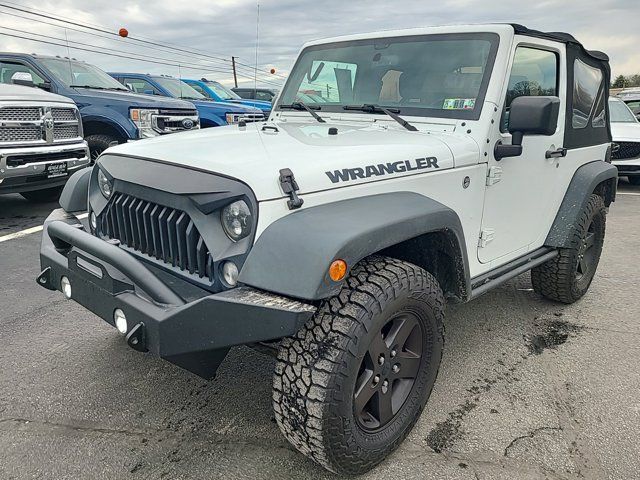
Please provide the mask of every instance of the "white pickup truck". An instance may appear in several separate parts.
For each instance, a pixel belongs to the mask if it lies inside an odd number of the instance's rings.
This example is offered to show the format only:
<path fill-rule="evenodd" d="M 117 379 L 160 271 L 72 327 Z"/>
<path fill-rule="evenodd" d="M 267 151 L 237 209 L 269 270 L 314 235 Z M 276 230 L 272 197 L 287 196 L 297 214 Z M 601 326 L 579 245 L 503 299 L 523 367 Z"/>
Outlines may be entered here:
<path fill-rule="evenodd" d="M 40 286 L 61 292 L 115 326 L 133 349 L 150 352 L 203 377 L 211 378 L 231 346 L 246 344 L 272 349 L 277 356 L 273 385 L 273 407 L 280 430 L 297 449 L 331 471 L 355 475 L 373 468 L 401 443 L 420 416 L 436 380 L 444 345 L 445 302 L 467 302 L 529 269 L 535 292 L 556 302 L 573 303 L 587 292 L 598 265 L 604 240 L 607 209 L 615 199 L 617 170 L 612 166 L 608 100 L 610 74 L 607 55 L 587 50 L 569 34 L 547 33 L 505 24 L 437 27 L 363 34 L 311 42 L 303 47 L 267 122 L 189 132 L 109 148 L 93 168 L 74 175 L 62 194 L 61 207 L 46 220 L 42 241 Z M 85 231 L 72 212 L 89 210 L 89 225 Z"/>
<path fill-rule="evenodd" d="M 11 193 L 19 193 L 30 201 L 50 201 L 58 198 L 64 185 L 72 173 L 88 165 L 90 160 L 86 143 L 83 139 L 82 123 L 75 103 L 70 99 L 29 86 L 0 83 L 0 194 Z M 20 82 L 20 73 L 14 73 L 15 81 Z"/>

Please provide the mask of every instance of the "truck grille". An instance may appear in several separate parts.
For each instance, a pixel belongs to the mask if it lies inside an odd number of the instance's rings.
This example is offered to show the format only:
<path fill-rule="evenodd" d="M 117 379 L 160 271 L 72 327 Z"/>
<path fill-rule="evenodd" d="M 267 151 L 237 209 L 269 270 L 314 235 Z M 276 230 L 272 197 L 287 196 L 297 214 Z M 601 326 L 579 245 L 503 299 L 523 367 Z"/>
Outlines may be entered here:
<path fill-rule="evenodd" d="M 99 233 L 111 239 L 118 239 L 121 244 L 142 254 L 147 255 L 190 274 L 214 281 L 213 261 L 205 242 L 190 217 L 183 211 L 164 206 L 128 195 L 116 192 L 99 218 Z"/>
<path fill-rule="evenodd" d="M 68 141 L 81 138 L 80 117 L 75 108 L 40 106 L 12 106 L 0 107 L 0 144 L 8 144 L 13 147 L 23 144 L 30 145 L 42 145 Z"/>
<path fill-rule="evenodd" d="M 40 107 L 4 107 L 0 109 L 0 121 L 35 121 L 40 120 L 42 115 Z"/>
<path fill-rule="evenodd" d="M 640 157 L 640 142 L 614 142 L 620 147 L 617 151 L 612 153 L 612 159 L 615 160 L 634 159 L 632 158 Z"/>
<path fill-rule="evenodd" d="M 42 132 L 40 126 L 24 126 L 6 127 L 0 127 L 0 142 L 8 142 L 15 143 L 32 142 L 42 140 Z"/>

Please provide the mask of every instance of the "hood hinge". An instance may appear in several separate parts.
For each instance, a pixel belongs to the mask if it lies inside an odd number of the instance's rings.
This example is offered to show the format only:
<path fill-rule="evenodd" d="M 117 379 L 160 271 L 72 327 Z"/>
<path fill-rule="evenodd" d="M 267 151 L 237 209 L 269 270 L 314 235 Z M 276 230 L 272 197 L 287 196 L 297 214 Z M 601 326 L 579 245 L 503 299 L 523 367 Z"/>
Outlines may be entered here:
<path fill-rule="evenodd" d="M 489 186 L 493 185 L 501 181 L 502 175 L 502 171 L 503 171 L 502 167 L 497 166 L 493 166 L 489 168 L 486 181 L 486 185 Z"/>
<path fill-rule="evenodd" d="M 479 238 L 478 247 L 482 248 L 486 247 L 490 242 L 494 240 L 495 236 L 495 229 L 491 228 L 485 228 L 481 230 Z"/>
<path fill-rule="evenodd" d="M 278 172 L 280 173 L 279 180 L 282 189 L 285 194 L 289 195 L 290 199 L 287 203 L 289 209 L 293 210 L 301 207 L 304 202 L 304 200 L 298 197 L 297 192 L 299 188 L 294 176 L 293 172 L 289 168 L 285 169 L 282 169 Z"/>

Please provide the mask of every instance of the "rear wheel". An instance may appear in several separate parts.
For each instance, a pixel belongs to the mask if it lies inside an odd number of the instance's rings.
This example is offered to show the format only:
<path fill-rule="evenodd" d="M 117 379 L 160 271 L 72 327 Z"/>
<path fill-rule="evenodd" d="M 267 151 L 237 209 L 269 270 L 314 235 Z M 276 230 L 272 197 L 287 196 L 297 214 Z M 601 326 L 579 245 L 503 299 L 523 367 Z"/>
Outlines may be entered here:
<path fill-rule="evenodd" d="M 560 248 L 558 256 L 533 269 L 531 273 L 533 287 L 536 292 L 549 299 L 569 304 L 578 300 L 586 293 L 594 277 L 599 261 L 604 242 L 606 218 L 606 208 L 602 197 L 592 194 L 581 214 L 577 223 L 572 230 L 570 248 Z"/>
<path fill-rule="evenodd" d="M 333 472 L 352 475 L 366 472 L 379 463 L 402 442 L 419 417 L 430 394 L 437 375 L 443 348 L 444 297 L 436 279 L 420 268 L 409 263 L 382 257 L 372 257 L 355 267 L 338 295 L 324 302 L 314 317 L 292 338 L 284 339 L 279 350 L 274 379 L 273 403 L 277 422 L 285 437 L 300 451 Z"/>
<path fill-rule="evenodd" d="M 50 202 L 58 200 L 62 191 L 64 187 L 62 186 L 57 187 L 33 191 L 23 192 L 19 194 L 29 201 L 36 203 Z"/>
<path fill-rule="evenodd" d="M 638 186 L 640 185 L 640 176 L 627 176 L 628 180 L 631 185 Z"/>

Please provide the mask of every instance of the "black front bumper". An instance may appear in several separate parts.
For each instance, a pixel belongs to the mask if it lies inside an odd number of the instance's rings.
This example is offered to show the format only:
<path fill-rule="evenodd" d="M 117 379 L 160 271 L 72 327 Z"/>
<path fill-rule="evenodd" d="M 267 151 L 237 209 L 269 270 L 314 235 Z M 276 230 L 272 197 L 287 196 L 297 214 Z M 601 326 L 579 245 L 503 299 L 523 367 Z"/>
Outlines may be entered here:
<path fill-rule="evenodd" d="M 183 280 L 172 277 L 170 286 L 153 273 L 143 262 L 119 247 L 102 240 L 85 231 L 77 218 L 58 208 L 45 221 L 40 255 L 42 271 L 37 281 L 42 286 L 51 290 L 61 290 L 61 278 L 66 275 L 71 285 L 71 298 L 115 327 L 114 312 L 118 308 L 125 313 L 127 321 L 127 343 L 136 350 L 149 351 L 185 369 L 205 378 L 211 378 L 231 346 L 273 340 L 295 334 L 316 310 L 314 306 L 246 287 L 240 287 L 215 294 L 199 289 L 193 296 L 194 286 L 189 286 L 190 296 L 180 295 L 175 291 L 187 291 L 178 287 Z"/>

